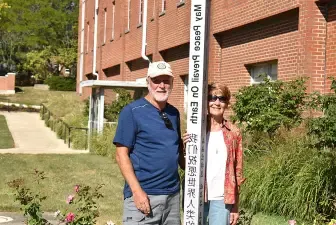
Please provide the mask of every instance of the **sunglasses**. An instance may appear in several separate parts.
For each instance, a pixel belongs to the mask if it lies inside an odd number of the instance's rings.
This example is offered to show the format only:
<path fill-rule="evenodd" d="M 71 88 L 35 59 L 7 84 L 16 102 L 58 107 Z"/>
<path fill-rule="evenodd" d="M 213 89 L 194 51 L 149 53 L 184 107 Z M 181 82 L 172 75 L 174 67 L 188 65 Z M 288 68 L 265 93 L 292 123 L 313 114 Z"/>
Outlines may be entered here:
<path fill-rule="evenodd" d="M 171 130 L 173 130 L 173 126 L 171 121 L 169 119 L 166 113 L 161 111 L 160 110 L 159 114 L 161 118 L 164 122 L 166 127 Z"/>
<path fill-rule="evenodd" d="M 212 95 L 208 95 L 208 101 L 211 102 L 215 102 L 218 98 L 219 102 L 224 103 L 227 101 L 227 98 L 223 96 Z"/>

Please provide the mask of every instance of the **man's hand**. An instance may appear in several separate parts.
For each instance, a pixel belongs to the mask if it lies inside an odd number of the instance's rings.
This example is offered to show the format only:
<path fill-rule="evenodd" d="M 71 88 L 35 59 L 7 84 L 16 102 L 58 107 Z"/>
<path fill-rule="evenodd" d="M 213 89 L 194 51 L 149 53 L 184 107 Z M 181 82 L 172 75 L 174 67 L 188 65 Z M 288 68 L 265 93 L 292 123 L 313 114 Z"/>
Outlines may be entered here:
<path fill-rule="evenodd" d="M 123 175 L 126 181 L 129 185 L 132 191 L 133 195 L 133 199 L 136 207 L 147 216 L 151 213 L 150 208 L 149 200 L 147 195 L 142 189 L 135 175 L 134 171 L 133 166 L 129 157 L 129 149 L 126 147 L 119 144 L 117 144 L 116 153 L 116 160 Z"/>
<path fill-rule="evenodd" d="M 139 190 L 134 192 L 133 195 L 133 199 L 135 204 L 138 209 L 139 210 L 147 216 L 148 215 L 152 212 L 151 211 L 149 199 L 146 193 L 141 189 Z"/>
<path fill-rule="evenodd" d="M 238 221 L 239 217 L 239 213 L 230 213 L 230 225 L 236 225 Z"/>

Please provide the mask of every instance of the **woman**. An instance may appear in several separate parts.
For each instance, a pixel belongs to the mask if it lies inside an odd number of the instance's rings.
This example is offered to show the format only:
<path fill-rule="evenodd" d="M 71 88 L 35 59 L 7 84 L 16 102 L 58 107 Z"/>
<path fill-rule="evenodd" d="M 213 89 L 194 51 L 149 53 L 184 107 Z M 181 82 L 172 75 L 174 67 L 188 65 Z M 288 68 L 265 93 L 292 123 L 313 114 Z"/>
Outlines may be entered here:
<path fill-rule="evenodd" d="M 212 84 L 208 86 L 209 93 L 208 100 L 207 140 L 206 157 L 205 196 L 204 213 L 204 225 L 208 219 L 209 225 L 235 225 L 239 217 L 238 209 L 239 195 L 239 186 L 244 182 L 243 173 L 243 162 L 242 139 L 239 130 L 224 118 L 224 112 L 228 107 L 231 95 L 228 87 L 218 84 Z M 189 135 L 184 133 L 183 138 L 184 145 L 189 141 Z"/>

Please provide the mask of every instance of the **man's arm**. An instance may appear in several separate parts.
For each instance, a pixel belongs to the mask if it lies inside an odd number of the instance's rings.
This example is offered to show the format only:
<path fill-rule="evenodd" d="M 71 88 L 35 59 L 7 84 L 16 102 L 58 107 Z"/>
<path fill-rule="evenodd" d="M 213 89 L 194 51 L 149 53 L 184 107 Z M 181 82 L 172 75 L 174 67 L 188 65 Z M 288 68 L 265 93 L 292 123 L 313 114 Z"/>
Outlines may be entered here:
<path fill-rule="evenodd" d="M 148 215 L 150 212 L 150 206 L 149 199 L 147 195 L 143 190 L 141 187 L 139 182 L 135 175 L 132 163 L 131 162 L 129 155 L 129 149 L 126 147 L 119 144 L 116 144 L 116 160 L 119 166 L 121 172 L 129 186 L 133 194 L 133 199 L 137 208 L 145 214 Z"/>
<path fill-rule="evenodd" d="M 179 150 L 179 165 L 181 169 L 185 170 L 185 150 L 184 145 L 182 140 L 180 141 Z"/>

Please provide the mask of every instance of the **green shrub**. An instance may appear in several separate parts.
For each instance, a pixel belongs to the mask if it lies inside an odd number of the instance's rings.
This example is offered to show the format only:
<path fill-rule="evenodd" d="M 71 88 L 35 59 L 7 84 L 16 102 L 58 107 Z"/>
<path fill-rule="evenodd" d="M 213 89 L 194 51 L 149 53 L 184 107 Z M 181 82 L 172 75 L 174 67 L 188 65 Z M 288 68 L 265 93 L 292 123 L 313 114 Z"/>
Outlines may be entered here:
<path fill-rule="evenodd" d="M 45 80 L 45 83 L 49 85 L 49 89 L 51 90 L 58 91 L 75 91 L 76 89 L 76 79 L 71 77 L 52 76 Z"/>
<path fill-rule="evenodd" d="M 112 160 L 115 161 L 114 157 L 115 153 L 115 147 L 112 141 L 115 134 L 116 129 L 116 125 L 105 125 L 104 128 L 103 133 L 99 134 L 96 133 L 92 135 L 91 140 L 90 148 L 91 152 L 92 152 L 98 155 L 106 156 L 110 156 L 114 159 Z"/>
<path fill-rule="evenodd" d="M 107 105 L 105 105 L 104 110 L 104 118 L 105 118 L 110 122 L 116 122 L 122 109 L 128 104 L 133 101 L 131 94 L 127 91 L 123 89 L 113 89 L 115 93 L 119 94 L 118 99 L 114 100 L 111 104 Z M 88 98 L 86 101 L 85 99 L 85 107 L 83 113 L 83 115 L 88 117 L 89 115 L 90 102 Z"/>
<path fill-rule="evenodd" d="M 88 136 L 85 130 L 79 129 L 71 129 L 70 140 L 71 138 L 71 147 L 74 149 L 83 149 L 87 148 L 87 143 Z"/>
<path fill-rule="evenodd" d="M 87 117 L 89 117 L 90 105 L 90 103 L 89 98 L 84 100 L 85 106 L 83 111 L 83 115 Z"/>
<path fill-rule="evenodd" d="M 304 132 L 293 131 L 284 136 L 274 138 L 274 141 L 269 141 L 268 145 L 269 150 L 260 155 L 248 157 L 245 166 L 245 174 L 247 180 L 242 187 L 240 196 L 241 204 L 245 207 L 257 212 L 261 211 L 267 213 L 280 215 L 310 221 L 317 219 L 331 218 L 336 216 L 336 210 L 334 205 L 336 201 L 336 155 L 333 153 L 322 153 L 313 148 L 307 147 L 304 136 Z M 301 136 L 295 135 L 300 132 Z"/>
<path fill-rule="evenodd" d="M 335 93 L 324 95 L 318 95 L 316 99 L 318 109 L 323 112 L 323 116 L 309 120 L 308 124 L 308 128 L 309 132 L 308 132 L 312 138 L 312 145 L 320 149 L 326 149 L 324 148 L 332 149 L 336 149 L 336 80 L 333 80 L 331 88 Z"/>
<path fill-rule="evenodd" d="M 63 123 L 59 120 L 58 120 L 55 126 L 54 132 L 55 131 L 58 138 L 63 139 L 64 139 L 66 130 L 65 131 L 65 127 L 64 123 Z"/>
<path fill-rule="evenodd" d="M 239 219 L 237 225 L 251 225 L 253 216 L 253 214 L 250 210 L 244 209 L 240 208 L 242 209 L 239 209 Z"/>
<path fill-rule="evenodd" d="M 122 109 L 133 100 L 130 93 L 127 91 L 123 89 L 114 89 L 114 90 L 119 96 L 117 100 L 113 101 L 110 105 L 106 105 L 105 107 L 104 116 L 108 121 L 112 122 L 116 122 Z"/>
<path fill-rule="evenodd" d="M 264 132 L 271 136 L 282 126 L 283 126 L 289 129 L 300 124 L 302 120 L 301 114 L 304 109 L 304 101 L 306 97 L 305 92 L 305 79 L 299 79 L 287 82 L 278 81 L 272 82 L 266 78 L 264 82 L 257 85 L 248 86 L 241 88 L 235 96 L 236 98 L 236 102 L 233 106 L 233 110 L 235 114 L 232 118 L 233 121 L 245 126 L 246 131 L 251 132 Z"/>

